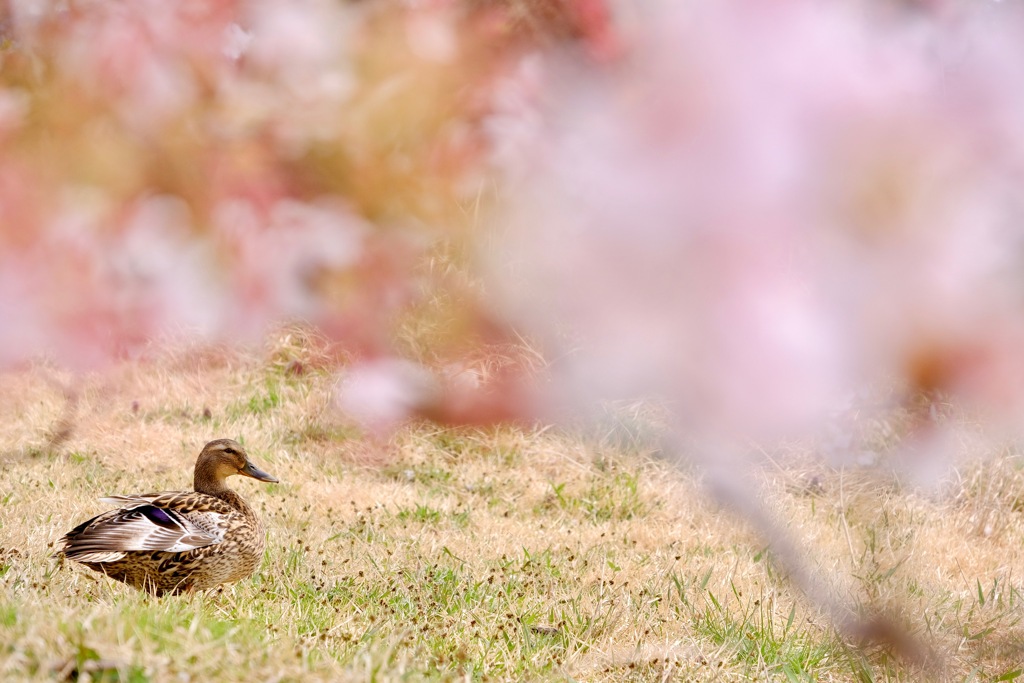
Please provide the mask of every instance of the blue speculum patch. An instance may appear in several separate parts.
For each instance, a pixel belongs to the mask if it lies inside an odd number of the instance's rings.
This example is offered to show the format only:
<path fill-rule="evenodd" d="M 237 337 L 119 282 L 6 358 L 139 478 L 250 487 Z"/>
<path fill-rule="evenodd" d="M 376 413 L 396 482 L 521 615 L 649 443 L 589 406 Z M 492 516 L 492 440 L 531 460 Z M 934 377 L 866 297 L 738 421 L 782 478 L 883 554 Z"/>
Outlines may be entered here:
<path fill-rule="evenodd" d="M 143 506 L 139 509 L 147 518 L 156 524 L 166 527 L 174 527 L 178 526 L 167 512 L 155 506 L 148 505 Z"/>

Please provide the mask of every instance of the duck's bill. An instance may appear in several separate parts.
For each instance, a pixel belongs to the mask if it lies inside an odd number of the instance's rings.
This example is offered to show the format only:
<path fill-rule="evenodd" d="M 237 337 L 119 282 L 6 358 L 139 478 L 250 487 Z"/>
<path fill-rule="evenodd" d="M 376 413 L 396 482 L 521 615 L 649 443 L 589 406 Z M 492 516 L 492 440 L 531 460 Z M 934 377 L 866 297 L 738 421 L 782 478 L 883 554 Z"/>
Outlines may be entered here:
<path fill-rule="evenodd" d="M 264 482 L 275 483 L 279 483 L 278 479 L 254 466 L 251 462 L 247 462 L 245 466 L 239 471 L 242 474 Z"/>

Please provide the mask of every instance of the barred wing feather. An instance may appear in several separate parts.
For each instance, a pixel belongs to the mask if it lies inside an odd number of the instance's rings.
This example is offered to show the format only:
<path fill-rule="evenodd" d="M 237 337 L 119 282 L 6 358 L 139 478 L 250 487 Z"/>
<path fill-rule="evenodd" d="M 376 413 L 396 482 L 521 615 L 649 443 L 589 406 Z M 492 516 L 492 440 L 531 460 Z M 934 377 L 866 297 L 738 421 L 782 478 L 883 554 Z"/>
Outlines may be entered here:
<path fill-rule="evenodd" d="M 62 551 L 68 558 L 86 562 L 111 562 L 122 558 L 127 551 L 183 552 L 221 542 L 223 538 L 223 525 L 218 523 L 221 516 L 218 512 L 204 512 L 198 525 L 181 512 L 154 503 L 157 496 L 117 496 L 101 499 L 105 502 L 123 505 L 120 509 L 109 511 L 81 524 L 61 539 Z"/>

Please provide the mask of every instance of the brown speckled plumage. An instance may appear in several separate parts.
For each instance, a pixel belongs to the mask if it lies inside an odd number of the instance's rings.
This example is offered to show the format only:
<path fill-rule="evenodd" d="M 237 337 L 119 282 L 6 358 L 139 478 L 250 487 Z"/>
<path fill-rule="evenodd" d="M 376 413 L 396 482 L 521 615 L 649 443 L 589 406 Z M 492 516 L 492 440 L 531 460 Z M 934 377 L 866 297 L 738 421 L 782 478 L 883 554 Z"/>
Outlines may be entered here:
<path fill-rule="evenodd" d="M 123 506 L 87 520 L 59 540 L 59 553 L 94 570 L 139 589 L 159 595 L 206 589 L 250 576 L 261 561 L 265 543 L 264 529 L 257 515 L 240 496 L 225 485 L 226 477 L 239 474 L 270 482 L 278 481 L 252 465 L 241 445 L 231 439 L 220 439 L 206 444 L 196 463 L 194 485 L 195 491 L 140 494 L 103 499 Z"/>

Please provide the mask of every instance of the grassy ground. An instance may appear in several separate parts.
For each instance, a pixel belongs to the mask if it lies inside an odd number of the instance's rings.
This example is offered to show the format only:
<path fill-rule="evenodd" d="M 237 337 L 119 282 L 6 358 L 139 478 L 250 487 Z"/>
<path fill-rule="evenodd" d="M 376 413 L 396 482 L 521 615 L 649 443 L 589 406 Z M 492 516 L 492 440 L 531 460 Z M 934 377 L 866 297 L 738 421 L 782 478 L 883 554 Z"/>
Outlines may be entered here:
<path fill-rule="evenodd" d="M 0 378 L 0 678 L 7 680 L 215 681 L 220 680 L 480 680 L 699 681 L 1013 680 L 1024 660 L 1024 558 L 1024 474 L 1021 459 L 1008 454 L 965 469 L 948 492 L 928 497 L 903 492 L 884 476 L 868 471 L 842 473 L 807 464 L 764 465 L 759 473 L 768 505 L 809 550 L 809 559 L 843 600 L 864 610 L 884 608 L 934 652 L 926 668 L 902 663 L 880 647 L 852 648 L 778 574 L 749 528 L 706 500 L 694 475 L 654 458 L 642 439 L 586 437 L 542 429 L 449 430 L 422 424 L 407 428 L 386 444 L 362 440 L 330 410 L 331 375 L 310 362 L 302 345 L 286 339 L 259 358 L 207 352 L 185 352 L 124 365 L 82 383 L 69 437 L 55 446 L 46 445 L 63 416 L 66 377 L 42 367 Z M 103 494 L 188 488 L 195 456 L 204 442 L 215 437 L 233 437 L 245 443 L 256 463 L 282 480 L 278 486 L 233 479 L 235 488 L 261 512 L 270 532 L 265 564 L 254 578 L 205 594 L 154 599 L 76 566 L 61 566 L 49 558 L 52 542 L 81 520 L 105 510 Z"/>

